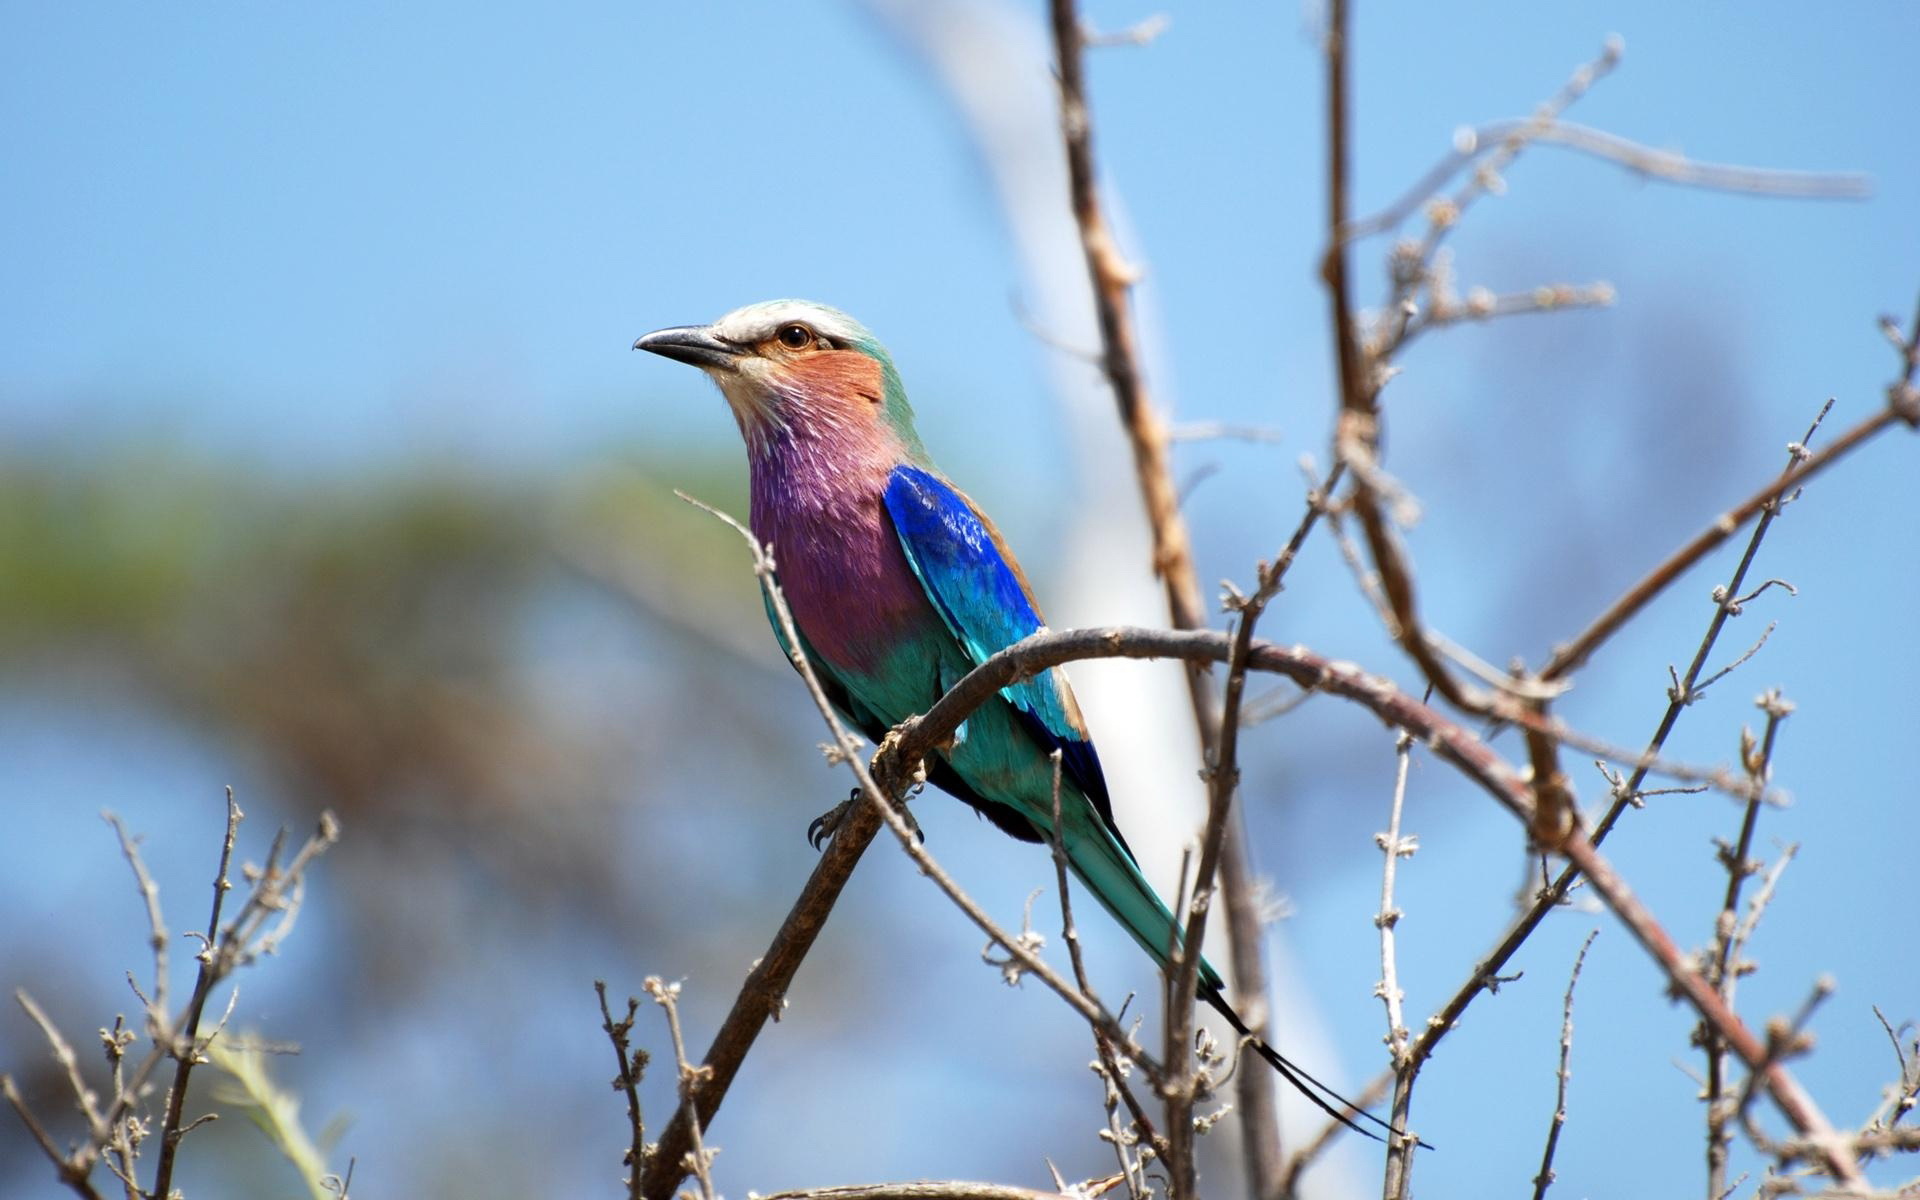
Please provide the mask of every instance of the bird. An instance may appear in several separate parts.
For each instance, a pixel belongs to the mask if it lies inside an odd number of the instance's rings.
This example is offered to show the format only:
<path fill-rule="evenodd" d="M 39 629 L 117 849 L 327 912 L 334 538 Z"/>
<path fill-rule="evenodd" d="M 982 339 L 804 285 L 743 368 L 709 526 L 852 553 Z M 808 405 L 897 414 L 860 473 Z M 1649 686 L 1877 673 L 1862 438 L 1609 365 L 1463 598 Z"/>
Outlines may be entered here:
<path fill-rule="evenodd" d="M 819 303 L 790 299 L 748 304 L 707 325 L 669 327 L 641 336 L 632 347 L 697 367 L 718 386 L 745 442 L 750 476 L 749 527 L 757 543 L 771 546 L 776 578 L 806 658 L 835 709 L 877 745 L 892 727 L 927 708 L 991 654 L 1045 628 L 1030 582 L 990 518 L 936 466 L 918 435 L 902 378 L 876 335 L 844 312 Z M 1063 671 L 1056 668 L 1009 686 L 972 713 L 947 745 L 929 757 L 926 778 L 1014 838 L 1028 842 L 1051 841 L 1055 823 L 1053 754 L 1059 752 L 1059 838 L 1072 874 L 1163 971 L 1185 931 L 1144 875 L 1113 814 L 1109 789 L 1085 720 Z M 1342 1110 L 1398 1132 L 1322 1084 L 1255 1034 L 1226 998 L 1223 977 L 1204 957 L 1198 966 L 1197 993 L 1291 1085 L 1348 1128 L 1375 1138 Z M 793 653 L 768 597 L 768 616 L 783 651 Z"/>

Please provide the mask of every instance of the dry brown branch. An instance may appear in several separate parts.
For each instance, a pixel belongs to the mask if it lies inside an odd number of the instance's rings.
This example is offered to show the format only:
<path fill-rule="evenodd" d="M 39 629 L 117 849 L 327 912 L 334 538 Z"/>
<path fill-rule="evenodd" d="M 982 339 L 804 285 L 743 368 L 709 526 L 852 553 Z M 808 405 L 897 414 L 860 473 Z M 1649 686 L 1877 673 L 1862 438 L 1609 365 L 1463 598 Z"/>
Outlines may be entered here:
<path fill-rule="evenodd" d="M 1191 559 L 1190 540 L 1179 509 L 1168 458 L 1166 427 L 1151 402 L 1139 364 L 1134 329 L 1128 314 L 1130 292 L 1139 272 L 1122 257 L 1102 212 L 1094 164 L 1092 123 L 1082 69 L 1085 35 L 1073 0 L 1052 0 L 1050 15 L 1060 88 L 1062 128 L 1069 170 L 1071 208 L 1081 235 L 1102 343 L 1101 364 L 1111 386 L 1135 459 L 1135 465 L 1154 538 L 1154 569 L 1163 582 L 1176 628 L 1204 627 L 1204 610 Z"/>
<path fill-rule="evenodd" d="M 1577 867 L 1570 865 L 1541 890 L 1440 1009 L 1427 1022 L 1410 1050 L 1416 1066 L 1426 1060 L 1481 992 L 1492 989 L 1501 972 L 1549 912 L 1564 903 L 1581 875 Z M 1700 676 L 1728 619 L 1737 611 L 1716 598 L 1714 612 L 1684 676 L 1678 677 L 1668 693 L 1668 706 L 1630 778 L 1613 782 L 1613 801 L 1590 835 L 1594 846 L 1601 844 L 1628 808 L 1635 806 L 1646 792 L 1641 786 L 1682 713 L 1701 692 Z M 1727 584 L 1716 590 L 1716 597 L 1739 596 L 1761 544 L 1780 508 L 1764 510 Z M 1789 444 L 1788 471 L 1807 456 L 1806 448 L 1831 405 L 1830 401 L 1818 414 L 1800 441 Z"/>
<path fill-rule="evenodd" d="M 1534 1178 L 1533 1200 L 1542 1200 L 1556 1177 L 1552 1164 L 1560 1134 L 1567 1118 L 1567 1094 L 1571 1076 L 1570 1062 L 1573 1034 L 1573 996 L 1587 953 L 1599 931 L 1596 927 L 1584 940 L 1571 970 L 1564 998 L 1558 1066 L 1556 1074 L 1556 1102 L 1543 1152 L 1540 1169 Z"/>
<path fill-rule="evenodd" d="M 1002 686 L 1066 662 L 1095 657 L 1176 657 L 1216 662 L 1225 661 L 1232 648 L 1225 634 L 1121 628 L 1039 633 L 996 654 L 963 678 L 927 714 L 898 726 L 896 752 L 924 751 L 953 732 L 966 715 Z M 1518 772 L 1464 727 L 1401 692 L 1387 681 L 1320 658 L 1305 650 L 1255 642 L 1247 658 L 1250 669 L 1283 673 L 1303 685 L 1354 700 L 1389 724 L 1415 735 L 1523 822 L 1532 824 L 1531 789 Z M 1670 985 L 1699 1012 L 1750 1069 L 1765 1063 L 1765 1048 L 1686 960 L 1662 925 L 1649 913 L 1588 837 L 1576 835 L 1562 850 L 1665 974 Z M 1762 1072 L 1769 1093 L 1800 1134 L 1825 1149 L 1822 1159 L 1840 1182 L 1856 1182 L 1859 1174 L 1831 1127 L 1789 1073 L 1777 1064 Z"/>
<path fill-rule="evenodd" d="M 1716 990 L 1690 965 L 1671 937 L 1586 837 L 1573 837 L 1563 851 L 1661 969 L 1670 984 L 1697 1010 L 1711 1030 L 1759 1077 L 1774 1102 L 1798 1132 L 1813 1157 L 1817 1158 L 1837 1182 L 1852 1187 L 1866 1187 L 1849 1140 L 1837 1133 L 1804 1090 L 1721 998 Z"/>
<path fill-rule="evenodd" d="M 686 1102 L 680 1103 L 642 1169 L 642 1193 L 651 1200 L 670 1200 L 685 1175 L 682 1163 L 692 1144 L 691 1127 L 695 1113 L 701 1126 L 710 1124 L 748 1051 L 769 1018 L 779 1011 L 793 977 L 822 929 L 857 861 L 880 828 L 881 818 L 873 806 L 860 804 L 849 810 L 766 950 L 749 973 L 701 1062 L 707 1072 Z"/>
<path fill-rule="evenodd" d="M 1381 505 L 1384 493 L 1390 492 L 1378 460 L 1381 432 L 1378 393 L 1383 380 L 1377 359 L 1361 343 L 1354 310 L 1348 264 L 1348 8 L 1346 0 L 1329 0 L 1325 44 L 1328 127 L 1328 243 L 1320 271 L 1329 296 L 1331 333 L 1334 342 L 1340 402 L 1334 441 L 1334 456 L 1355 478 L 1348 504 L 1360 522 L 1383 594 L 1394 619 L 1389 631 L 1418 666 L 1425 678 L 1448 703 L 1474 711 L 1482 703 L 1456 680 L 1426 636 L 1419 618 L 1412 575 Z"/>
<path fill-rule="evenodd" d="M 1128 301 L 1138 273 L 1122 256 L 1102 212 L 1095 168 L 1092 119 L 1082 65 L 1088 36 L 1073 0 L 1050 0 L 1050 22 L 1060 94 L 1060 120 L 1069 177 L 1070 203 L 1085 257 L 1102 349 L 1101 360 L 1133 453 L 1137 481 L 1152 532 L 1154 569 L 1163 582 L 1171 624 L 1178 629 L 1202 629 L 1207 624 L 1188 534 L 1170 464 L 1170 438 L 1145 386 Z M 1227 920 L 1234 988 L 1250 1030 L 1264 1036 L 1267 991 L 1260 921 L 1242 821 L 1237 811 L 1209 803 L 1209 827 L 1202 835 L 1217 865 L 1203 865 L 1204 880 L 1195 898 L 1210 890 L 1213 871 L 1218 870 Z M 1277 1109 L 1270 1081 L 1248 1072 L 1236 1078 L 1249 1180 L 1256 1196 L 1275 1193 L 1281 1168 Z M 1202 668 L 1189 662 L 1185 675 L 1201 753 L 1211 762 L 1219 762 L 1224 728 Z M 1190 1039 L 1192 999 L 1186 987 L 1173 992 L 1182 1013 L 1169 1013 L 1169 1038 Z M 1170 1137 L 1184 1141 L 1186 1121 L 1169 1114 Z M 1176 1184 L 1186 1177 L 1179 1163 L 1186 1161 L 1174 1146 Z M 1188 956 L 1198 968 L 1198 940 Z M 1176 1195 L 1190 1194 L 1193 1188 L 1176 1186 Z"/>

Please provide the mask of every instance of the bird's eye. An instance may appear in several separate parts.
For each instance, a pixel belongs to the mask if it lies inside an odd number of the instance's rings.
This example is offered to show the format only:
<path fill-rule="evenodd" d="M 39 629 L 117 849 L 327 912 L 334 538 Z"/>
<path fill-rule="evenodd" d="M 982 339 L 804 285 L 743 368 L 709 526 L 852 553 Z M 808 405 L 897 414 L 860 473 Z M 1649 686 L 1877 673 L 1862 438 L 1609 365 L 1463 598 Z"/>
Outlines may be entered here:
<path fill-rule="evenodd" d="M 798 323 L 791 323 L 781 327 L 777 332 L 776 336 L 780 343 L 790 349 L 799 350 L 807 347 L 814 343 L 815 335 L 808 326 Z"/>

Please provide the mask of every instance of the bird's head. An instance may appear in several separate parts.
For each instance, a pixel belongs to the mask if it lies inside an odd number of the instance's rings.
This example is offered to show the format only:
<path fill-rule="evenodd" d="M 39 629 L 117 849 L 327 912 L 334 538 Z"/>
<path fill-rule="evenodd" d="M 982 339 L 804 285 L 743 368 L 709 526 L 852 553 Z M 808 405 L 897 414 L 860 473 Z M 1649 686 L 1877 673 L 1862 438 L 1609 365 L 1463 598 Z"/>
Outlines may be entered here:
<path fill-rule="evenodd" d="M 644 335 L 633 346 L 699 367 L 713 379 L 729 404 L 752 451 L 759 455 L 784 438 L 808 439 L 815 436 L 892 437 L 906 458 L 923 457 L 903 387 L 889 356 L 873 334 L 847 314 L 821 304 L 799 300 L 776 300 L 742 307 L 705 326 L 670 327 Z"/>

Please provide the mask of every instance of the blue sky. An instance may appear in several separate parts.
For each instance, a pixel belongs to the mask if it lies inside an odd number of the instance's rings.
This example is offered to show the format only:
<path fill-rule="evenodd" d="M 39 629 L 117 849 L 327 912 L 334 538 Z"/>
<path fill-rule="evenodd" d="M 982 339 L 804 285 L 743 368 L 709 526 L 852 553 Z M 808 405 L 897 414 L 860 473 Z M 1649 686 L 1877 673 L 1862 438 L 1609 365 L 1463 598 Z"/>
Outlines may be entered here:
<path fill-rule="evenodd" d="M 1023 327 L 1020 309 L 1044 311 L 987 158 L 896 5 L 60 6 L 12 2 L 0 21 L 0 445 L 85 458 L 149 440 L 291 480 L 439 466 L 559 481 L 634 451 L 653 462 L 732 453 L 733 428 L 703 380 L 628 350 L 635 335 L 776 295 L 809 295 L 855 312 L 891 346 L 940 459 L 1005 525 L 1044 591 L 1061 593 L 1079 504 L 1100 471 L 1077 453 L 1055 383 L 1074 369 Z M 1626 61 L 1571 114 L 1577 121 L 1710 160 L 1870 173 L 1869 201 L 1810 203 L 1685 192 L 1545 147 L 1531 152 L 1453 240 L 1462 284 L 1611 281 L 1615 308 L 1450 331 L 1416 347 L 1388 392 L 1390 465 L 1425 502 L 1411 540 L 1434 621 L 1494 661 L 1543 655 L 1658 556 L 1772 472 L 1825 397 L 1838 398 L 1829 432 L 1872 409 L 1893 369 L 1875 317 L 1910 313 L 1920 275 L 1920 166 L 1904 133 L 1920 7 L 1535 3 L 1475 5 L 1359 5 L 1355 46 L 1355 204 L 1370 211 L 1427 168 L 1461 125 L 1523 114 L 1619 32 Z M 1100 51 L 1091 66 L 1102 158 L 1145 282 L 1157 393 L 1179 416 L 1276 427 L 1281 446 L 1183 446 L 1182 473 L 1218 466 L 1190 500 L 1205 580 L 1246 577 L 1298 513 L 1297 455 L 1325 456 L 1330 378 L 1322 291 L 1321 90 L 1311 5 L 1175 5 L 1171 29 L 1150 48 Z M 1873 925 L 1900 912 L 1912 785 L 1904 760 L 1915 670 L 1912 439 L 1898 431 L 1810 489 L 1769 541 L 1761 568 L 1801 588 L 1755 607 L 1781 625 L 1761 657 L 1690 713 L 1672 752 L 1693 762 L 1728 760 L 1753 692 L 1777 682 L 1802 706 L 1786 727 L 1779 779 L 1797 803 L 1766 818 L 1762 838 L 1803 841 L 1743 999 L 1753 1019 L 1794 1005 L 1817 970 L 1840 975 L 1807 1079 L 1847 1122 L 1872 1103 L 1891 1063 L 1866 1005 L 1920 1017 L 1920 968 Z M 860 1176 L 1036 1171 L 1043 1152 L 982 1113 L 1013 1091 L 1038 1108 L 1087 1102 L 1076 1050 L 1051 1065 L 1039 1057 L 1067 1026 L 1038 996 L 1008 997 L 968 960 L 972 938 L 899 862 L 874 862 L 866 896 L 894 898 L 902 954 L 952 1041 L 863 1012 L 865 1070 L 795 1037 L 768 1060 L 809 1075 L 829 1104 L 870 1084 L 887 1095 L 884 1136 L 836 1153 L 832 1121 L 784 1143 L 752 1137 L 799 1103 L 768 1065 L 723 1137 L 729 1194 Z M 1625 1191 L 1613 1129 L 1660 1128 L 1640 1169 L 1667 1182 L 1697 1170 L 1697 1114 L 1679 1072 L 1687 1022 L 1608 918 L 1570 914 L 1542 939 L 1525 988 L 1483 1004 L 1423 1085 L 1439 1155 L 1422 1166 L 1423 1194 L 1466 1196 L 1529 1177 L 1545 1115 L 1561 980 L 1581 935 L 1601 925 L 1587 980 L 1562 1180 L 1576 1193 Z M 1283 938 L 1351 1079 L 1370 1075 L 1380 1026 L 1370 925 L 1389 757 L 1378 727 L 1321 701 L 1255 740 L 1247 797 L 1260 860 L 1295 904 Z M 192 738 L 119 722 L 106 744 L 84 738 L 96 709 L 39 709 L 16 687 L 0 796 L 37 842 L 86 847 L 117 872 L 92 815 L 106 798 L 163 819 L 175 802 L 139 798 L 157 780 L 207 793 L 247 771 Z M 1522 863 L 1512 824 L 1423 761 L 1409 819 L 1427 846 L 1404 873 L 1410 1009 L 1429 1011 L 1498 926 Z M 1622 744 L 1642 742 L 1658 717 L 1665 667 L 1696 645 L 1716 560 L 1634 626 L 1566 705 L 1572 719 Z M 1694 797 L 1635 817 L 1614 846 L 1630 879 L 1695 943 L 1712 920 L 1711 837 L 1735 826 L 1728 804 Z M 1410 680 L 1323 541 L 1269 619 L 1269 632 Z M 935 846 L 1008 915 L 1037 880 L 969 821 L 941 815 Z M 397 1119 L 354 1073 L 434 1045 L 413 1023 L 396 1023 L 393 1046 L 345 1058 L 313 1106 L 352 1102 L 373 1145 Z M 8 907 L 70 892 L 73 858 L 0 850 Z M 585 944 L 562 950 L 579 973 L 677 973 L 676 965 Z M 1035 6 L 979 6 L 1028 35 L 1004 51 L 1041 88 Z M 575 1020 L 546 978 L 517 1001 L 529 1023 Z M 574 1044 L 585 1073 L 568 1104 L 599 1112 L 598 1049 Z M 1380 295 L 1382 242 L 1355 253 L 1363 300 Z M 1158 11 L 1100 2 L 1089 16 L 1110 29 Z M 1014 1075 L 946 1064 L 933 1050 L 980 1056 Z M 806 765 L 814 734 L 796 712 L 794 762 Z M 544 1176 L 585 1192 L 606 1171 Z M 1098 599 L 1064 601 L 1068 617 L 1101 617 Z"/>

